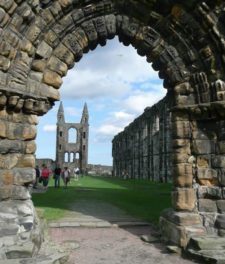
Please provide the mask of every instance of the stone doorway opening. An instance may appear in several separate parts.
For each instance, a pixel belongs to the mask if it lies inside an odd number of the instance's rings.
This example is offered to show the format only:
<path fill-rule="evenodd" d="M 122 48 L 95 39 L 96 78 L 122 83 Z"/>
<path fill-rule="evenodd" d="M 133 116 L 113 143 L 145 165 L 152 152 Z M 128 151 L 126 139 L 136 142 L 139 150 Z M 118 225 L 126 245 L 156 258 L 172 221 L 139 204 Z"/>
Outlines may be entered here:
<path fill-rule="evenodd" d="M 164 87 L 170 92 L 173 102 L 171 124 L 173 155 L 173 167 L 174 189 L 172 193 L 173 211 L 162 216 L 162 221 L 169 229 L 163 230 L 166 239 L 185 248 L 190 238 L 198 233 L 224 236 L 224 135 L 224 67 L 224 1 L 190 1 L 186 3 L 179 1 L 141 1 L 137 3 L 133 1 L 104 0 L 88 1 L 57 0 L 53 1 L 27 1 L 11 0 L 0 3 L 1 45 L 0 70 L 1 144 L 1 177 L 2 185 L 0 194 L 3 232 L 19 242 L 24 235 L 18 231 L 25 229 L 27 242 L 31 240 L 30 234 L 35 232 L 37 225 L 28 186 L 33 179 L 35 162 L 34 154 L 36 147 L 35 142 L 37 117 L 46 113 L 59 98 L 59 89 L 62 83 L 62 77 L 82 58 L 83 54 L 95 49 L 98 44 L 105 45 L 107 39 L 112 39 L 116 34 L 125 45 L 132 44 L 137 50 L 138 54 L 145 56 L 164 81 Z M 8 228 L 8 220 L 12 218 L 12 227 Z M 22 209 L 25 204 L 27 208 L 25 215 Z M 34 253 L 38 247 L 34 245 Z"/>

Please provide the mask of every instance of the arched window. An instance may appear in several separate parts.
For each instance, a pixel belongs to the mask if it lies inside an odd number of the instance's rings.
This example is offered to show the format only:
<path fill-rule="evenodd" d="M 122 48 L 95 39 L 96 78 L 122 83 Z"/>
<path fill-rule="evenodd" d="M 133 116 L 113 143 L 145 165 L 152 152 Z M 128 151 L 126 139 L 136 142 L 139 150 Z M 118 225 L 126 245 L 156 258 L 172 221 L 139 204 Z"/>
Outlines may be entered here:
<path fill-rule="evenodd" d="M 60 131 L 59 135 L 60 133 L 60 137 L 62 137 L 62 131 Z"/>
<path fill-rule="evenodd" d="M 64 162 L 69 162 L 69 157 L 70 159 L 69 154 L 68 152 L 67 152 L 65 152 L 64 157 Z"/>
<path fill-rule="evenodd" d="M 78 151 L 75 155 L 75 159 L 78 160 L 80 159 L 80 155 Z"/>
<path fill-rule="evenodd" d="M 159 131 L 159 116 L 156 116 L 156 121 L 155 119 L 156 125 L 156 131 Z"/>
<path fill-rule="evenodd" d="M 74 162 L 75 158 L 75 156 L 74 152 L 71 152 L 70 155 L 70 162 Z"/>
<path fill-rule="evenodd" d="M 62 149 L 62 145 L 60 143 L 59 148 L 60 151 Z"/>
<path fill-rule="evenodd" d="M 77 130 L 74 128 L 70 128 L 68 131 L 68 143 L 76 143 L 77 141 Z"/>
<path fill-rule="evenodd" d="M 85 140 L 86 136 L 86 132 L 83 132 L 83 137 Z"/>

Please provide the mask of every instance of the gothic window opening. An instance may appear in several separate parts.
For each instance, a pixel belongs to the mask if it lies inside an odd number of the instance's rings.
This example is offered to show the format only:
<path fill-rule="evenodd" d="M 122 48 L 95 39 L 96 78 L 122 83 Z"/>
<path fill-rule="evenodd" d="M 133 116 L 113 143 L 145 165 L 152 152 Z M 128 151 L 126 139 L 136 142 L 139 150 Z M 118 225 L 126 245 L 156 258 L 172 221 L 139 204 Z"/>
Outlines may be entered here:
<path fill-rule="evenodd" d="M 70 161 L 70 157 L 68 152 L 65 152 L 64 157 L 64 162 L 69 162 Z"/>
<path fill-rule="evenodd" d="M 68 131 L 68 143 L 76 143 L 77 141 L 77 130 L 74 128 L 70 128 Z"/>
<path fill-rule="evenodd" d="M 78 160 L 80 159 L 80 155 L 78 151 L 75 155 L 75 159 Z"/>
<path fill-rule="evenodd" d="M 60 131 L 59 135 L 60 133 L 60 137 L 62 137 L 62 131 Z"/>
<path fill-rule="evenodd" d="M 86 136 L 86 132 L 83 132 L 83 137 L 85 140 Z"/>
<path fill-rule="evenodd" d="M 70 162 L 74 162 L 75 158 L 75 156 L 74 152 L 71 152 L 70 155 Z"/>

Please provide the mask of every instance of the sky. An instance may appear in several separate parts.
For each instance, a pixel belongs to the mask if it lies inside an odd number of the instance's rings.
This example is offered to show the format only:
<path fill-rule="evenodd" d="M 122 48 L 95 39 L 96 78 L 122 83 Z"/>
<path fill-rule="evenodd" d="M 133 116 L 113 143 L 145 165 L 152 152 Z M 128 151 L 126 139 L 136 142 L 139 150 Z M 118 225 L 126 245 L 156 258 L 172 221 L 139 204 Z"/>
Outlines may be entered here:
<path fill-rule="evenodd" d="M 137 54 L 135 49 L 131 46 L 126 47 L 120 44 L 117 37 L 112 40 L 108 41 L 105 47 L 98 46 L 95 50 L 84 55 L 80 62 L 76 63 L 73 69 L 69 70 L 67 74 L 63 79 L 63 83 L 60 89 L 61 101 L 63 102 L 66 122 L 79 123 L 85 101 L 87 103 L 89 112 L 89 154 L 88 163 L 93 164 L 112 165 L 112 138 L 121 131 L 138 116 L 142 114 L 145 108 L 154 104 L 164 97 L 166 92 L 159 77 L 157 72 L 152 69 L 151 64 L 147 63 L 145 58 Z M 54 107 L 44 116 L 39 118 L 38 131 L 36 141 L 37 145 L 36 158 L 50 158 L 55 160 L 57 112 L 60 102 L 56 102 Z"/>

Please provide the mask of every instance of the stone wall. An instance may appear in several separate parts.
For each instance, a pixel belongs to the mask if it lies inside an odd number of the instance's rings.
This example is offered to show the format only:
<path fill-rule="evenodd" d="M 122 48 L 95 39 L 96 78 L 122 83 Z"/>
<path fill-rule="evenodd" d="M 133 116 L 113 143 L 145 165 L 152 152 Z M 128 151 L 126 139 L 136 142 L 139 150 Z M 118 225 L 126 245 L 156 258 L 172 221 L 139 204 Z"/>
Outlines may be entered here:
<path fill-rule="evenodd" d="M 112 174 L 112 168 L 113 170 L 112 166 L 103 165 L 97 164 L 88 164 L 87 169 L 87 173 L 88 175 L 99 176 L 110 176 L 111 178 Z"/>
<path fill-rule="evenodd" d="M 147 60 L 158 73 L 173 100 L 173 105 L 170 109 L 171 113 L 172 176 L 173 180 L 172 202 L 173 210 L 163 213 L 160 222 L 165 239 L 185 248 L 191 236 L 213 232 L 224 236 L 224 152 L 223 147 L 224 141 L 225 91 L 225 52 L 224 1 L 198 0 L 183 1 L 143 0 L 86 0 L 37 0 L 33 1 L 9 0 L 0 0 L 0 7 L 0 184 L 0 223 L 1 227 L 0 240 L 0 252 L 2 257 L 33 256 L 37 253 L 41 235 L 37 233 L 38 227 L 30 195 L 29 187 L 34 178 L 35 154 L 35 142 L 37 117 L 46 113 L 60 97 L 59 90 L 64 76 L 89 50 L 93 50 L 99 45 L 103 46 L 116 35 L 124 45 L 132 45 L 140 56 L 145 56 Z M 168 162 L 166 157 L 167 149 L 157 148 L 157 144 L 164 142 L 164 146 L 169 146 L 166 142 L 165 135 L 160 128 L 158 133 L 143 134 L 141 126 L 135 133 L 131 152 L 125 155 L 134 155 L 134 164 L 121 164 L 117 168 L 119 176 L 123 168 L 129 170 L 130 176 L 141 175 L 145 177 L 161 177 L 146 171 L 146 164 L 150 159 L 143 157 L 148 152 L 144 139 L 148 140 L 152 135 L 152 164 L 147 166 L 156 172 L 159 166 Z M 162 175 L 169 175 L 170 166 L 163 165 Z M 165 123 L 160 121 L 160 126 Z"/>
<path fill-rule="evenodd" d="M 113 175 L 117 177 L 121 177 L 141 179 L 148 179 L 154 181 L 158 181 L 165 182 L 172 181 L 172 162 L 171 155 L 172 151 L 171 140 L 171 113 L 168 111 L 172 103 L 172 99 L 169 95 L 153 106 L 146 108 L 143 114 L 136 119 L 124 129 L 124 131 L 115 136 L 113 140 L 112 152 L 113 158 Z"/>

